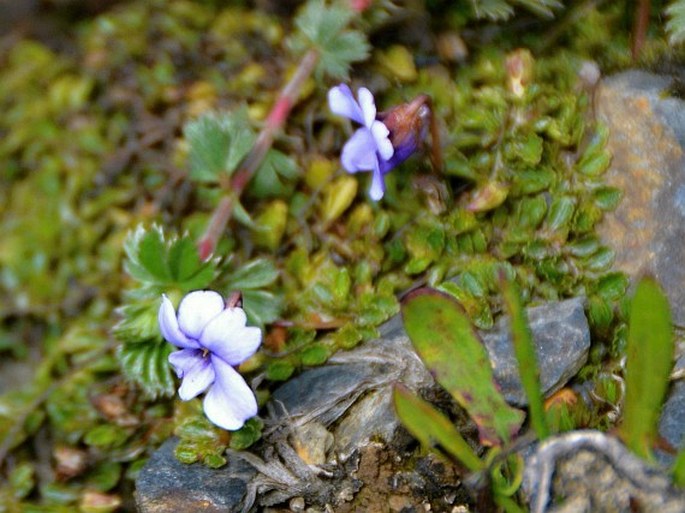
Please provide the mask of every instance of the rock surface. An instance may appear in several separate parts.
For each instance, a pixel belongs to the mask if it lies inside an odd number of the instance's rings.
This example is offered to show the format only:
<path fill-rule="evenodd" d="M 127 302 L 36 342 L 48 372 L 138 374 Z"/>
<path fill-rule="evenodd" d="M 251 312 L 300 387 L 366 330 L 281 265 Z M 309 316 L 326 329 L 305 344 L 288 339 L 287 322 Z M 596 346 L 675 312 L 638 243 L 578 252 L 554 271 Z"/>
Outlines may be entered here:
<path fill-rule="evenodd" d="M 527 309 L 527 316 L 534 339 L 539 365 L 541 386 L 545 395 L 550 395 L 565 385 L 579 370 L 585 364 L 590 346 L 590 335 L 588 323 L 584 311 L 582 298 L 575 298 L 557 303 L 551 303 Z M 518 405 L 527 404 L 518 373 L 518 365 L 515 358 L 509 332 L 508 319 L 503 317 L 497 323 L 494 329 L 488 332 L 481 332 L 482 339 L 489 353 L 494 369 L 495 378 L 508 402 Z"/>
<path fill-rule="evenodd" d="M 657 511 L 661 513 L 685 512 L 685 493 L 673 486 L 667 474 L 657 467 L 653 467 L 634 455 L 616 439 L 598 431 L 574 431 L 546 439 L 526 461 L 523 490 L 530 497 L 531 513 L 607 513 L 645 511 Z"/>
<path fill-rule="evenodd" d="M 670 95 L 669 91 L 676 79 L 635 70 L 631 70 L 605 79 L 600 86 L 596 100 L 599 119 L 607 124 L 610 132 L 608 147 L 613 156 L 611 165 L 606 175 L 607 182 L 622 189 L 624 197 L 614 214 L 606 216 L 600 227 L 600 234 L 616 252 L 616 267 L 634 279 L 646 272 L 653 274 L 664 287 L 669 297 L 677 325 L 685 323 L 685 275 L 685 190 L 685 102 Z"/>
<path fill-rule="evenodd" d="M 189 465 L 179 462 L 174 455 L 174 449 L 179 440 L 173 438 L 166 441 L 153 455 L 137 477 L 135 498 L 138 511 L 145 513 L 176 513 L 180 512 L 213 513 L 229 513 L 240 510 L 240 506 L 247 489 L 247 485 L 256 474 L 256 470 L 250 465 L 236 458 L 230 458 L 228 466 L 218 469 L 212 469 L 198 463 Z"/>
<path fill-rule="evenodd" d="M 680 449 L 685 447 L 685 381 L 681 378 L 674 382 L 670 390 L 662 410 L 659 425 L 659 434 L 669 445 L 675 449 Z M 674 459 L 674 455 L 657 450 L 656 455 L 661 464 L 670 465 Z M 681 354 L 674 367 L 674 373 L 681 374 L 685 373 L 685 354 Z"/>

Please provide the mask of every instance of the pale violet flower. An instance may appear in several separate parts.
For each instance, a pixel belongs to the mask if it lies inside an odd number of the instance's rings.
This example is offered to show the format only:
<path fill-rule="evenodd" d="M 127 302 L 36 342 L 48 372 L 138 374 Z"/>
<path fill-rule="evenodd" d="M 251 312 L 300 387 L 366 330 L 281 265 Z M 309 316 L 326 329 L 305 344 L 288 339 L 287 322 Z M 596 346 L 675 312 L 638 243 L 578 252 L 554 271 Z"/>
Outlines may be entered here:
<path fill-rule="evenodd" d="M 169 360 L 182 382 L 178 393 L 182 400 L 190 400 L 207 390 L 203 405 L 205 413 L 210 421 L 218 426 L 228 430 L 239 430 L 246 420 L 257 415 L 258 407 L 254 393 L 242 377 L 234 368 L 254 354 L 261 343 L 262 336 L 260 328 L 246 326 L 246 316 L 244 311 L 237 307 L 227 307 L 222 296 L 215 291 L 193 291 L 183 298 L 176 313 L 170 300 L 164 294 L 158 315 L 160 331 L 166 340 L 181 349 L 170 354 Z"/>
<path fill-rule="evenodd" d="M 376 118 L 377 111 L 372 93 L 367 89 L 362 87 L 358 90 L 357 101 L 348 86 L 343 83 L 330 89 L 328 93 L 328 100 L 331 111 L 336 114 L 349 118 L 361 125 L 343 147 L 341 158 L 342 166 L 350 173 L 355 173 L 359 171 L 372 171 L 372 181 L 369 193 L 372 200 L 380 200 L 385 192 L 384 175 L 394 167 L 390 162 L 395 151 L 389 137 L 390 131 L 384 123 Z"/>

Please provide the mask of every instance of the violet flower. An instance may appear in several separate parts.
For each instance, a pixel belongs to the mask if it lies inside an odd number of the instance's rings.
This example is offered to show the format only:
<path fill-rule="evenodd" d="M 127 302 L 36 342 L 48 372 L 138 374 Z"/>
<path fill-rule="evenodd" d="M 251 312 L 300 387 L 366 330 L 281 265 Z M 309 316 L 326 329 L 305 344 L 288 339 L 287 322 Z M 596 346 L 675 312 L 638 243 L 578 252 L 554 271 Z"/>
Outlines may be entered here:
<path fill-rule="evenodd" d="M 328 93 L 329 107 L 333 113 L 349 118 L 361 125 L 343 147 L 341 155 L 341 163 L 347 172 L 369 171 L 373 173 L 369 197 L 376 201 L 382 198 L 385 191 L 384 176 L 418 150 L 423 139 L 426 136 L 430 111 L 426 95 L 421 95 L 411 102 L 396 106 L 389 111 L 377 114 L 375 103 L 372 93 L 363 87 L 358 90 L 358 102 L 354 97 L 349 87 L 343 83 L 330 89 Z"/>
<path fill-rule="evenodd" d="M 362 87 L 358 91 L 358 102 L 354 97 L 349 87 L 343 83 L 330 89 L 328 93 L 328 100 L 331 111 L 339 115 L 344 116 L 362 125 L 352 136 L 342 149 L 341 162 L 344 168 L 350 173 L 355 173 L 359 171 L 373 171 L 370 197 L 374 200 L 381 199 L 385 191 L 383 176 L 392 169 L 387 164 L 395 152 L 389 137 L 389 129 L 380 121 L 376 119 L 376 107 L 372 93 L 367 89 Z"/>
<path fill-rule="evenodd" d="M 246 316 L 244 311 L 237 307 L 227 307 L 221 295 L 213 291 L 192 291 L 183 298 L 176 313 L 170 300 L 164 294 L 158 316 L 160 331 L 165 339 L 181 350 L 169 354 L 169 360 L 182 382 L 178 393 L 182 400 L 190 400 L 207 390 L 203 405 L 205 413 L 210 421 L 218 426 L 228 430 L 239 430 L 246 420 L 256 415 L 258 410 L 256 399 L 253 392 L 242 377 L 234 368 L 254 354 L 261 343 L 262 334 L 259 328 L 246 326 Z"/>

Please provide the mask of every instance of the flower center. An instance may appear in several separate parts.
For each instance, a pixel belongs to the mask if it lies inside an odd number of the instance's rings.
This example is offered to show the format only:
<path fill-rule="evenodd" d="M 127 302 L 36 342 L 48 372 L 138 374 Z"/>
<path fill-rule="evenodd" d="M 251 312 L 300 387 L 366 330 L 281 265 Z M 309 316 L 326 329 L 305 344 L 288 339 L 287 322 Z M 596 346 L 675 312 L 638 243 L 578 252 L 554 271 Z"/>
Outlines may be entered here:
<path fill-rule="evenodd" d="M 204 348 L 202 350 L 202 358 L 206 358 L 208 355 L 210 351 L 208 349 Z"/>

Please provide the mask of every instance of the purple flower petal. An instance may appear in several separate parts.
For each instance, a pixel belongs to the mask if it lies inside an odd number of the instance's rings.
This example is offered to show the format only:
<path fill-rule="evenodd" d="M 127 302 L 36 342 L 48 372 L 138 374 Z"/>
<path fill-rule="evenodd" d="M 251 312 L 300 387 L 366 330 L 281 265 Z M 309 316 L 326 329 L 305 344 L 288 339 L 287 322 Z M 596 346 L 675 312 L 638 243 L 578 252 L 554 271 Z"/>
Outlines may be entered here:
<path fill-rule="evenodd" d="M 374 97 L 370 91 L 366 88 L 362 87 L 358 91 L 359 104 L 363 114 L 363 124 L 368 128 L 370 128 L 376 117 L 376 109 Z"/>
<path fill-rule="evenodd" d="M 385 190 L 385 186 L 382 172 L 378 166 L 373 170 L 371 188 L 370 186 L 369 194 L 372 200 L 379 201 L 383 197 Z"/>
<path fill-rule="evenodd" d="M 182 378 L 182 383 L 179 389 L 179 395 L 182 400 L 186 401 L 195 397 L 206 390 L 215 381 L 215 373 L 209 357 L 204 355 L 203 351 L 199 350 L 191 350 L 186 349 L 169 354 L 169 361 L 174 367 L 178 376 Z"/>
<path fill-rule="evenodd" d="M 180 330 L 179 325 L 174 308 L 170 300 L 163 294 L 162 301 L 158 314 L 158 322 L 162 335 L 167 341 L 176 346 L 182 348 L 198 348 L 199 346 L 196 341 L 190 339 Z"/>
<path fill-rule="evenodd" d="M 387 161 L 394 155 L 394 148 L 389 138 L 389 130 L 385 124 L 380 121 L 374 121 L 370 128 L 372 134 L 379 153 L 383 160 Z"/>
<path fill-rule="evenodd" d="M 206 395 L 203 404 L 205 413 L 211 422 L 218 426 L 228 430 L 237 430 L 243 426 L 246 420 L 256 415 L 258 411 L 256 399 L 253 392 L 239 373 L 221 359 L 215 356 L 211 356 L 215 374 L 215 382 Z"/>
<path fill-rule="evenodd" d="M 341 162 L 343 166 L 348 172 L 353 173 L 360 171 L 367 171 L 372 169 L 377 165 L 376 144 L 370 131 L 366 128 L 362 127 L 357 130 L 347 142 L 343 148 L 341 155 Z"/>
<path fill-rule="evenodd" d="M 345 84 L 341 84 L 338 86 L 334 87 L 329 90 L 328 95 L 329 108 L 334 113 L 348 118 L 361 124 L 364 124 L 364 116 L 361 108 L 354 98 L 351 89 Z"/>
<path fill-rule="evenodd" d="M 200 340 L 202 346 L 210 350 L 213 354 L 218 356 L 230 365 L 238 365 L 254 354 L 261 343 L 261 329 L 254 327 L 246 327 L 246 316 L 242 308 L 227 308 L 209 322 L 202 333 Z"/>
<path fill-rule="evenodd" d="M 211 319 L 223 311 L 225 305 L 224 300 L 221 295 L 216 292 L 207 290 L 208 291 L 195 291 L 188 294 L 182 299 L 178 309 L 178 323 L 180 328 L 187 336 L 195 339 L 199 339 L 202 331 Z"/>

